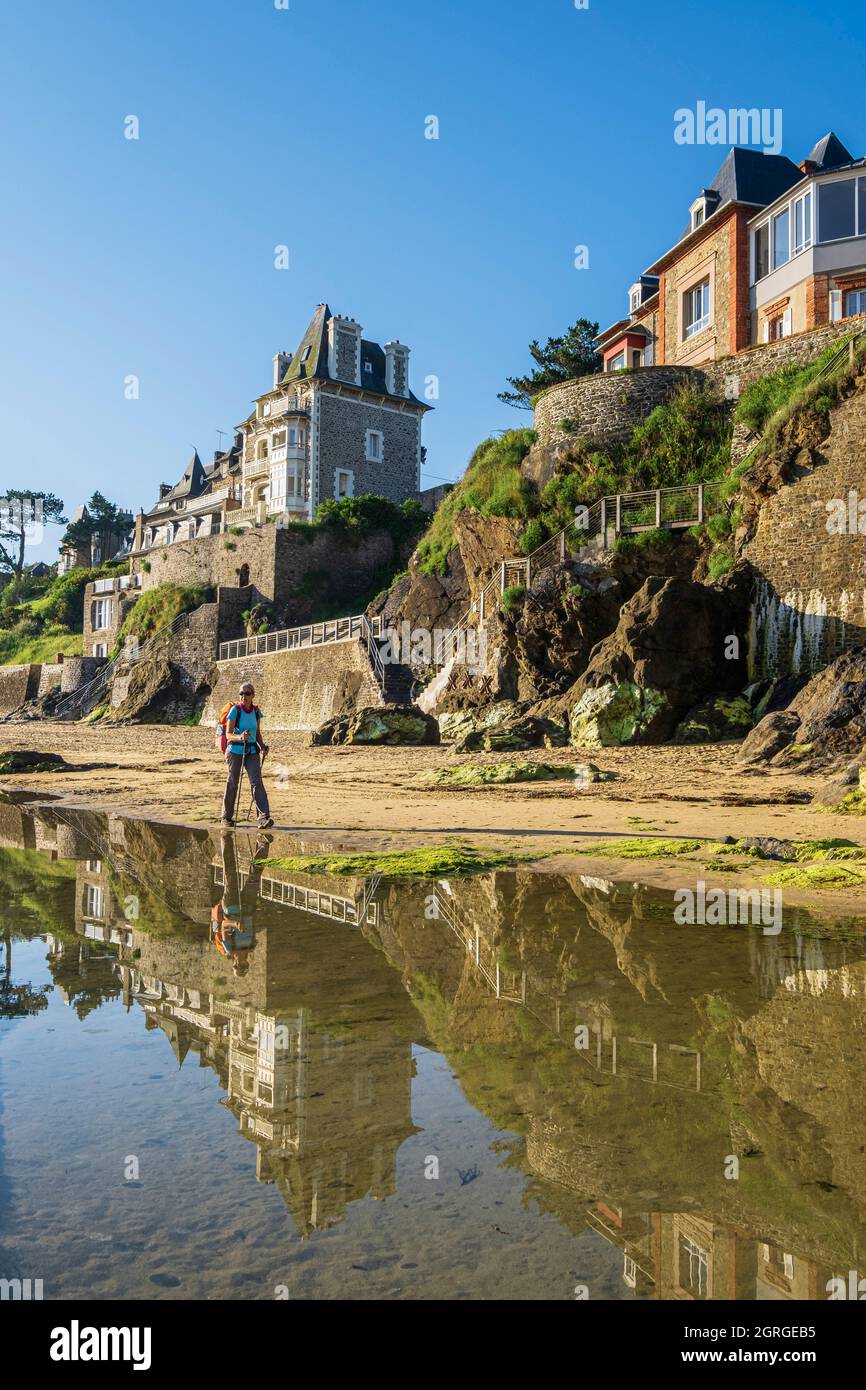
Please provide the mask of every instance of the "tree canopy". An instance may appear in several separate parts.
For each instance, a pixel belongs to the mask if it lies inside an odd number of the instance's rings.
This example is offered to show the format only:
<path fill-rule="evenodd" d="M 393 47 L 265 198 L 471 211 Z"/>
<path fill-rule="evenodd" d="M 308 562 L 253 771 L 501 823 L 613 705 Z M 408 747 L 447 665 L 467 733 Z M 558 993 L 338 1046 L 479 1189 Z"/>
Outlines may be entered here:
<path fill-rule="evenodd" d="M 20 577 L 24 566 L 25 548 L 28 537 L 32 537 L 35 529 L 47 523 L 66 524 L 67 518 L 62 515 L 64 502 L 53 493 L 25 491 L 10 488 L 0 500 L 0 570 Z"/>
<path fill-rule="evenodd" d="M 507 379 L 511 389 L 498 393 L 498 399 L 513 407 L 527 410 L 532 408 L 532 398 L 546 388 L 564 381 L 594 373 L 600 369 L 601 360 L 593 344 L 599 332 L 599 324 L 581 317 L 561 337 L 549 337 L 544 347 L 534 340 L 528 347 L 536 366 L 526 375 Z"/>

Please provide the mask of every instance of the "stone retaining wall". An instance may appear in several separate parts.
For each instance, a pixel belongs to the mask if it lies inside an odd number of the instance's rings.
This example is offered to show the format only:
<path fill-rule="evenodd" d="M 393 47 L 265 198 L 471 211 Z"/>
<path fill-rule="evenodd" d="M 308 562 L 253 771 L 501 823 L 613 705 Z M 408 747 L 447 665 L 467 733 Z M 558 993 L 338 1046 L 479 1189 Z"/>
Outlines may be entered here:
<path fill-rule="evenodd" d="M 849 525 L 840 534 L 828 529 L 828 502 L 844 502 L 846 521 L 852 494 L 856 503 L 866 501 L 866 392 L 858 392 L 831 412 L 831 432 L 820 448 L 820 460 L 815 467 L 803 467 L 802 476 L 762 502 L 755 534 L 742 553 L 760 575 L 753 601 L 750 641 L 750 670 L 755 676 L 778 675 L 819 669 L 845 649 L 866 645 L 866 534 Z"/>
<path fill-rule="evenodd" d="M 679 385 L 690 380 L 691 370 L 686 368 L 661 366 L 629 371 L 593 375 L 552 387 L 543 393 L 535 406 L 535 427 L 540 445 L 547 446 L 569 435 L 590 437 L 601 444 L 625 442 L 639 422 L 657 406 L 665 402 Z"/>
<path fill-rule="evenodd" d="M 356 640 L 296 651 L 281 652 L 218 662 L 218 679 L 202 715 L 202 723 L 213 726 L 224 705 L 236 697 L 240 684 L 250 679 L 255 686 L 257 703 L 263 711 L 266 730 L 314 730 L 332 716 L 357 708 L 381 703 L 381 693 L 372 673 L 367 654 Z"/>
<path fill-rule="evenodd" d="M 20 707 L 28 697 L 28 688 L 30 684 L 32 668 L 30 664 L 0 666 L 0 715 L 12 712 Z"/>

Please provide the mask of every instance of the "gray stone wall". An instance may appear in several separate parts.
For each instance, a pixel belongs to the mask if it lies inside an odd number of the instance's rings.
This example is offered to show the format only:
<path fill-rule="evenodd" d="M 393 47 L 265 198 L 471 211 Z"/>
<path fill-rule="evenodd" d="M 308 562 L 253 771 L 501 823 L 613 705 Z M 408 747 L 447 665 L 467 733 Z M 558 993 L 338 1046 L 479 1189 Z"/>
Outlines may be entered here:
<path fill-rule="evenodd" d="M 623 442 L 629 438 L 635 425 L 659 405 L 665 402 L 678 387 L 690 379 L 691 373 L 687 368 L 661 366 L 623 372 L 601 373 L 551 387 L 539 398 L 535 410 L 535 427 L 540 445 L 544 447 L 561 441 L 568 435 L 589 437 L 601 444 Z"/>
<path fill-rule="evenodd" d="M 395 559 L 393 539 L 388 532 L 375 531 L 355 542 L 337 529 L 299 530 L 270 523 L 232 536 L 209 537 L 165 547 L 150 554 L 150 571 L 143 578 L 144 589 L 165 583 L 225 590 L 224 605 L 231 603 L 227 591 L 238 588 L 244 565 L 248 567 L 249 584 L 233 607 L 238 624 L 242 610 L 260 601 L 272 609 L 278 626 L 296 626 L 311 620 L 324 605 L 344 604 L 348 614 L 382 566 Z M 226 627 L 229 622 L 229 609 L 225 606 Z M 236 622 L 230 636 L 239 635 Z"/>
<path fill-rule="evenodd" d="M 831 412 L 832 432 L 821 447 L 818 466 L 804 467 L 798 479 L 762 502 L 755 533 L 742 553 L 760 575 L 753 601 L 750 641 L 750 670 L 754 676 L 777 675 L 819 669 L 845 649 L 866 645 L 866 537 L 856 531 L 828 532 L 828 502 L 863 497 L 866 450 L 866 394 L 860 392 Z"/>
<path fill-rule="evenodd" d="M 828 346 L 851 335 L 851 321 L 824 326 L 697 366 L 660 366 L 580 378 L 548 389 L 538 400 L 535 411 L 535 426 L 541 447 L 561 442 L 569 435 L 589 436 L 600 444 L 626 441 L 637 423 L 671 395 L 678 385 L 700 381 L 714 388 L 733 405 L 749 384 L 786 366 L 807 366 Z M 568 421 L 567 432 L 559 426 Z"/>
<path fill-rule="evenodd" d="M 203 713 L 202 723 L 213 726 L 223 706 L 236 696 L 240 683 L 250 680 L 256 688 L 256 702 L 263 710 L 265 734 L 269 730 L 314 730 L 332 716 L 357 708 L 381 703 L 381 694 L 372 673 L 367 654 L 358 642 L 353 641 L 297 651 L 289 651 L 219 662 L 217 681 Z"/>
<path fill-rule="evenodd" d="M 422 414 L 415 408 L 398 409 L 365 402 L 355 395 L 339 395 L 323 387 L 319 393 L 319 446 L 317 499 L 321 501 L 335 496 L 335 473 L 337 469 L 350 469 L 354 475 L 354 495 L 381 495 L 398 504 L 415 495 L 418 485 L 419 442 Z M 375 463 L 366 459 L 366 433 L 369 429 L 383 433 L 383 457 Z"/>

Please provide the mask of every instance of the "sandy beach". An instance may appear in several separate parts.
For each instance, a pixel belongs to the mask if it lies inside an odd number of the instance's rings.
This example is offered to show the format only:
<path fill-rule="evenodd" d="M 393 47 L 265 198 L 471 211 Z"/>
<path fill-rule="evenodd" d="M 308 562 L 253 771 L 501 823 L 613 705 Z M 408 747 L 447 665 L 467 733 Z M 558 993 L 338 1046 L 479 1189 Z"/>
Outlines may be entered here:
<path fill-rule="evenodd" d="M 543 856 L 540 866 L 671 886 L 682 881 L 682 869 L 673 860 L 632 860 L 593 856 L 591 846 L 622 837 L 720 839 L 759 835 L 806 841 L 839 836 L 866 847 L 866 820 L 822 812 L 809 803 L 821 782 L 814 777 L 775 770 L 744 770 L 736 765 L 737 744 L 609 749 L 602 752 L 561 749 L 512 754 L 457 754 L 449 747 L 310 747 L 307 735 L 273 734 L 265 772 L 276 830 L 336 849 L 393 849 L 445 843 L 457 836 L 477 847 Z M 5 777 L 0 785 L 9 791 L 61 796 L 66 804 L 201 827 L 218 823 L 224 769 L 209 728 L 150 725 L 115 727 L 43 722 L 0 726 L 0 748 L 58 752 L 79 770 Z M 424 774 L 471 764 L 526 760 L 569 766 L 583 759 L 594 763 L 614 778 L 587 786 L 573 781 L 463 788 L 424 785 Z M 857 910 L 858 890 L 808 892 L 786 889 L 791 900 Z M 241 818 L 250 804 L 246 795 L 241 799 Z M 725 880 L 733 886 L 740 876 L 729 872 Z"/>

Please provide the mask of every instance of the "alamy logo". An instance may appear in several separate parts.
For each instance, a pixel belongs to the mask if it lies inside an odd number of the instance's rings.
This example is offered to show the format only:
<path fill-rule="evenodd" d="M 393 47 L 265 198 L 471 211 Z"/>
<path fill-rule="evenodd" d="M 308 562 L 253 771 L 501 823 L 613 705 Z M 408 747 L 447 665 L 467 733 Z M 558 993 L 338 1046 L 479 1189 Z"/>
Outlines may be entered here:
<path fill-rule="evenodd" d="M 782 925 L 782 893 L 780 889 L 770 891 L 766 889 L 737 889 L 707 888 L 705 881 L 698 881 L 694 890 L 687 888 L 677 889 L 673 897 L 677 905 L 674 912 L 674 921 L 680 925 L 761 925 L 765 935 L 778 935 Z"/>
<path fill-rule="evenodd" d="M 43 1299 L 43 1279 L 15 1279 L 0 1278 L 0 1301 L 26 1301 Z"/>
<path fill-rule="evenodd" d="M 415 668 L 443 664 L 446 659 L 453 657 L 456 665 L 465 665 L 472 674 L 483 674 L 486 669 L 487 651 L 487 636 L 484 628 L 433 629 L 413 628 L 408 621 L 403 621 L 399 628 L 391 627 L 386 630 L 384 643 L 380 649 L 383 664 L 405 665 Z"/>
<path fill-rule="evenodd" d="M 681 108 L 674 113 L 674 140 L 679 145 L 758 146 L 766 153 L 780 154 L 782 146 L 782 110 L 778 108 L 733 108 L 726 111 L 720 108 L 708 108 L 705 101 L 699 99 L 695 109 Z"/>
<path fill-rule="evenodd" d="M 847 1281 L 842 1277 L 832 1277 L 825 1285 L 830 1301 L 852 1300 L 857 1301 L 866 1301 L 866 1279 L 860 1279 L 858 1271 L 849 1270 Z"/>
<path fill-rule="evenodd" d="M 151 1344 L 152 1330 L 148 1327 L 81 1327 L 77 1320 L 72 1320 L 70 1327 L 55 1327 L 51 1333 L 50 1358 L 57 1362 L 81 1361 L 118 1361 L 133 1362 L 133 1370 L 148 1370 L 151 1365 Z"/>
<path fill-rule="evenodd" d="M 826 524 L 827 533 L 833 535 L 866 535 L 866 498 L 861 500 L 856 490 L 850 489 L 847 499 L 837 498 L 828 500 L 825 505 L 828 514 Z"/>

